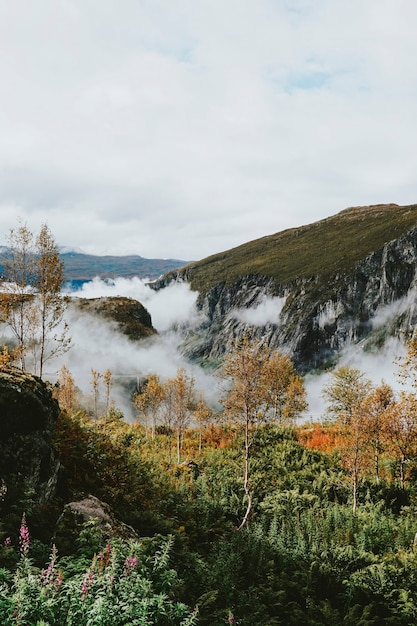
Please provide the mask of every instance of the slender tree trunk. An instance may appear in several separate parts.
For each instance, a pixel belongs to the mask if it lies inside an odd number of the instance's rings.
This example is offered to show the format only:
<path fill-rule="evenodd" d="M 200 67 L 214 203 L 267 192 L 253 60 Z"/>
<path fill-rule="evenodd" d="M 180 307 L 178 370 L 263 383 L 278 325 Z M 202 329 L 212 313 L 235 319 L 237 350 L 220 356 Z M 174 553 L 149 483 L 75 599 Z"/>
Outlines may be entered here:
<path fill-rule="evenodd" d="M 179 427 L 177 430 L 177 460 L 178 464 L 180 463 L 181 453 L 181 431 Z"/>
<path fill-rule="evenodd" d="M 379 472 L 379 446 L 377 441 L 375 448 L 375 455 L 374 459 L 375 475 L 376 482 L 378 485 L 380 481 Z"/>
<path fill-rule="evenodd" d="M 168 444 L 168 459 L 169 463 L 168 464 L 170 468 L 172 464 L 172 458 L 171 439 L 171 430 L 169 426 L 168 436 L 167 434 Z"/>
<path fill-rule="evenodd" d="M 405 462 L 405 458 L 404 454 L 401 455 L 400 464 L 400 482 L 401 488 L 404 488 L 405 481 L 404 470 Z"/>
<path fill-rule="evenodd" d="M 352 472 L 353 492 L 353 503 L 352 510 L 355 515 L 357 507 L 358 485 L 358 475 L 359 471 L 358 469 L 358 465 L 359 449 L 357 444 L 354 452 Z"/>
<path fill-rule="evenodd" d="M 245 525 L 248 521 L 252 506 L 252 497 L 249 486 L 249 472 L 250 454 L 249 431 L 250 422 L 248 413 L 246 414 L 245 427 L 245 449 L 244 472 L 244 490 L 247 501 L 247 508 L 244 516 L 240 525 L 237 530 L 241 530 Z"/>
<path fill-rule="evenodd" d="M 25 336 L 24 327 L 24 314 L 23 303 L 20 306 L 20 317 L 18 339 L 18 344 L 19 358 L 21 365 L 22 371 L 25 371 L 25 339 L 24 334 Z"/>
<path fill-rule="evenodd" d="M 358 480 L 357 469 L 355 468 L 353 472 L 353 503 L 352 510 L 354 514 L 356 513 L 357 505 L 357 498 L 358 484 Z"/>
<path fill-rule="evenodd" d="M 45 308 L 42 303 L 41 320 L 41 330 L 40 345 L 39 368 L 39 377 L 42 378 L 43 372 L 43 368 L 45 357 L 46 330 L 46 323 Z"/>

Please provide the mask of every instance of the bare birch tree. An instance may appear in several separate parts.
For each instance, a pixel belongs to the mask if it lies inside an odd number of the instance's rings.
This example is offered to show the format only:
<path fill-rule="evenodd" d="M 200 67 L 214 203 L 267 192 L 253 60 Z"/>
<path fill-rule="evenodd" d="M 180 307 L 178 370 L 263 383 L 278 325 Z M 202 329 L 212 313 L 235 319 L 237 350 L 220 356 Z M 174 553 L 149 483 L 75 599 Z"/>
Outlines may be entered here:
<path fill-rule="evenodd" d="M 64 280 L 64 264 L 60 258 L 57 246 L 48 226 L 44 223 L 36 240 L 36 268 L 34 285 L 37 292 L 37 306 L 39 322 L 39 331 L 37 340 L 33 343 L 38 349 L 38 359 L 35 358 L 35 370 L 42 378 L 44 365 L 47 360 L 62 353 L 67 351 L 70 346 L 71 340 L 68 336 L 68 325 L 62 321 L 67 303 L 61 293 Z M 64 324 L 59 334 L 54 332 L 62 322 Z"/>
<path fill-rule="evenodd" d="M 22 370 L 26 370 L 26 357 L 29 339 L 33 328 L 36 324 L 36 313 L 32 295 L 34 290 L 35 270 L 35 261 L 33 235 L 23 223 L 18 228 L 9 230 L 8 243 L 10 250 L 4 261 L 4 272 L 0 304 L 1 318 L 9 327 L 16 341 L 15 356 Z"/>
<path fill-rule="evenodd" d="M 8 241 L 10 251 L 5 257 L 0 310 L 2 319 L 10 328 L 17 344 L 16 353 L 22 371 L 26 369 L 26 360 L 29 350 L 33 356 L 33 370 L 42 377 L 45 361 L 68 350 L 70 346 L 67 325 L 62 321 L 67 301 L 61 293 L 64 278 L 63 267 L 55 241 L 47 225 L 43 225 L 35 241 L 32 233 L 26 225 L 21 224 L 18 228 L 10 230 Z M 60 331 L 56 332 L 61 324 L 63 324 Z"/>

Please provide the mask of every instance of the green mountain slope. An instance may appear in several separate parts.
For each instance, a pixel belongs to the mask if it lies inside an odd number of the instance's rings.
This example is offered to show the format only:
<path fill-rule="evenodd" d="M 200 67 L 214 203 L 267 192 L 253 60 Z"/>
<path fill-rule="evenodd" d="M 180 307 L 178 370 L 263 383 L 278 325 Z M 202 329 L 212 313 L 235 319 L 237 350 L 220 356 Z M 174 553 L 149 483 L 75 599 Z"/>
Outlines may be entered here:
<path fill-rule="evenodd" d="M 349 208 L 329 218 L 304 226 L 287 230 L 249 242 L 232 249 L 190 264 L 185 269 L 192 288 L 204 293 L 217 283 L 231 284 L 242 276 L 255 275 L 271 277 L 281 284 L 286 284 L 296 279 L 318 276 L 326 279 L 337 274 L 345 274 L 351 270 L 357 262 L 383 247 L 385 243 L 398 238 L 417 225 L 417 205 L 402 206 L 389 204 Z"/>

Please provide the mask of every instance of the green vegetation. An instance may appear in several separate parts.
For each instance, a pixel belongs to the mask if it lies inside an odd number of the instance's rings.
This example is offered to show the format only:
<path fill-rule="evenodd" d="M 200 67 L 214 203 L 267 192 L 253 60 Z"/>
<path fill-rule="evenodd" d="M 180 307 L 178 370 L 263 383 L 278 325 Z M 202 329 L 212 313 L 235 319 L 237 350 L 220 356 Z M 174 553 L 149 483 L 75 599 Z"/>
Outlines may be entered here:
<path fill-rule="evenodd" d="M 93 558 L 86 571 L 76 563 L 72 565 L 71 577 L 64 577 L 55 546 L 52 549 L 50 559 L 43 569 L 34 567 L 30 555 L 30 535 L 24 515 L 20 529 L 20 556 L 12 584 L 5 570 L 0 571 L 5 580 L 0 588 L 0 617 L 3 626 L 22 625 L 59 626 L 76 624 L 80 626 L 105 626 L 159 624 L 166 626 L 193 626 L 196 622 L 196 613 L 191 611 L 185 604 L 176 600 L 178 580 L 177 572 L 169 566 L 169 560 L 173 538 L 159 539 L 159 544 L 155 541 L 130 542 L 114 541 L 105 545 Z"/>
<path fill-rule="evenodd" d="M 280 284 L 286 284 L 297 279 L 306 279 L 319 276 L 323 284 L 331 277 L 349 272 L 357 263 L 368 255 L 381 249 L 386 243 L 402 236 L 417 225 L 417 205 L 399 206 L 390 204 L 347 209 L 334 216 L 309 225 L 291 229 L 246 243 L 231 250 L 216 254 L 186 267 L 187 275 L 193 288 L 201 293 L 207 292 L 210 288 L 219 283 L 232 284 L 242 277 L 250 275 L 270 277 Z"/>
<path fill-rule="evenodd" d="M 417 557 L 414 544 L 416 495 L 414 475 L 410 465 L 407 485 L 401 489 L 395 467 L 377 484 L 370 476 L 361 478 L 357 513 L 352 512 L 349 473 L 340 463 L 336 448 L 322 453 L 299 443 L 296 430 L 269 425 L 259 427 L 253 435 L 251 479 L 254 491 L 253 514 L 243 530 L 236 530 L 245 510 L 241 474 L 244 433 L 238 426 L 208 426 L 204 431 L 200 450 L 198 432 L 190 429 L 184 435 L 184 450 L 195 465 L 166 465 L 166 434 L 156 434 L 154 439 L 146 438 L 144 429 L 115 418 L 95 422 L 85 416 L 62 414 L 55 437 L 71 494 L 92 492 L 109 501 L 120 519 L 133 525 L 141 537 L 137 540 L 106 539 L 98 528 L 88 523 L 74 538 L 69 527 L 56 540 L 50 559 L 33 532 L 30 547 L 24 550 L 16 528 L 1 525 L 0 572 L 0 623 L 13 624 L 18 610 L 20 624 L 195 624 L 211 626 L 233 623 L 247 626 L 285 624 L 388 624 L 409 625 L 417 618 Z M 36 512 L 33 506 L 25 517 L 29 530 L 40 526 L 40 516 L 51 517 L 51 509 Z M 298 433 L 301 439 L 310 429 L 306 427 Z"/>
<path fill-rule="evenodd" d="M 46 624 L 208 626 L 227 624 L 255 625 L 389 624 L 406 626 L 417 619 L 416 533 L 417 401 L 414 393 L 394 395 L 386 383 L 374 388 L 359 371 L 345 367 L 335 371 L 326 389 L 329 413 L 335 420 L 328 425 L 288 426 L 304 407 L 302 384 L 288 359 L 244 339 L 226 359 L 221 375 L 229 384 L 224 393 L 225 410 L 216 422 L 201 402 L 193 401 L 193 382 L 180 369 L 176 378 L 163 385 L 154 375 L 135 400 L 145 425 L 127 424 L 106 398 L 104 415 L 100 418 L 96 404 L 93 414 L 70 408 L 75 399 L 72 377 L 65 370 L 60 389 L 68 409 L 61 411 L 52 439 L 62 464 L 59 488 L 54 500 L 40 506 L 26 488 L 9 490 L 3 480 L 0 495 L 0 617 L 3 624 Z M 416 387 L 417 340 L 411 340 L 400 373 Z M 82 513 L 59 515 L 64 503 L 79 498 L 90 515 L 83 523 Z M 91 500 L 111 506 L 100 520 L 84 502 Z M 178 425 L 178 460 L 174 462 L 171 453 L 171 436 Z M 188 413 L 201 412 L 198 428 L 190 428 Z M 173 419 L 154 420 L 162 407 Z M 18 536 L 16 530 L 18 507 L 24 511 Z M 110 393 L 111 376 L 105 373 L 106 385 Z"/>
<path fill-rule="evenodd" d="M 400 373 L 415 391 L 395 395 L 385 382 L 374 388 L 359 371 L 344 367 L 334 372 L 325 391 L 332 422 L 295 427 L 293 419 L 304 407 L 302 384 L 288 359 L 246 340 L 236 345 L 220 374 L 227 384 L 223 398 L 225 411 L 216 416 L 192 396 L 192 381 L 181 371 L 165 385 L 154 375 L 135 399 L 143 424 L 128 424 L 110 402 L 111 373 L 101 376 L 109 392 L 102 408 L 98 402 L 93 411 L 72 408 L 76 401 L 73 380 L 66 369 L 57 392 L 64 400 L 52 440 L 61 462 L 56 497 L 39 503 L 29 487 L 20 481 L 18 473 L 0 484 L 0 622 L 7 625 L 108 625 L 215 626 L 224 624 L 255 625 L 409 625 L 417 620 L 416 532 L 417 488 L 417 339 L 410 340 Z M 171 456 L 171 439 L 178 434 L 178 459 Z M 191 429 L 188 417 L 195 410 L 199 426 Z M 90 503 L 105 503 L 101 519 Z M 71 513 L 65 503 L 78 501 L 78 513 Z"/>
<path fill-rule="evenodd" d="M 303 383 L 289 358 L 245 338 L 229 352 L 218 372 L 223 385 L 223 411 L 218 413 L 194 392 L 194 380 L 180 369 L 176 377 L 163 382 L 156 373 L 149 376 L 133 399 L 139 421 L 128 425 L 111 400 L 112 374 L 92 371 L 93 403 L 79 398 L 75 382 L 65 365 L 53 392 L 60 409 L 44 384 L 32 404 L 22 402 L 24 384 L 30 392 L 33 378 L 12 376 L 7 349 L 0 356 L 0 368 L 4 380 L 2 426 L 8 436 L 15 427 L 47 423 L 47 438 L 29 439 L 25 430 L 9 441 L 9 458 L 0 477 L 0 623 L 6 626 L 146 626 L 218 626 L 377 625 L 407 626 L 417 622 L 417 338 L 411 338 L 400 373 L 411 391 L 396 394 L 383 382 L 376 388 L 359 371 L 346 367 L 335 370 L 325 390 L 330 423 L 294 426 L 305 405 Z M 333 218 L 237 248 L 236 263 L 222 276 L 221 255 L 212 258 L 216 279 L 231 280 L 240 273 L 257 273 L 285 282 L 297 277 L 310 277 L 329 260 L 328 276 L 341 272 L 388 241 L 408 231 L 417 223 L 417 207 L 390 206 L 348 210 Z M 49 464 L 53 475 L 43 476 L 47 483 L 57 480 L 57 490 L 36 489 L 21 466 L 33 450 L 35 440 L 44 452 L 32 477 L 57 453 L 60 465 Z M 189 267 L 192 280 L 210 281 L 204 262 Z M 91 503 L 103 505 L 101 519 Z M 99 397 L 104 384 L 104 400 Z"/>

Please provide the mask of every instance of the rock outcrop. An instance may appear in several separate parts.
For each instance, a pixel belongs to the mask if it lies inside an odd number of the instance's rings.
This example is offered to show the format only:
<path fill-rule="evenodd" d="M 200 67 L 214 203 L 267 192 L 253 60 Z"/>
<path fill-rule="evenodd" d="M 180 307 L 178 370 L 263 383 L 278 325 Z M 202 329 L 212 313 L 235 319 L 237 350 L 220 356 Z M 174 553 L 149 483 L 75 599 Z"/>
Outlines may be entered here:
<path fill-rule="evenodd" d="M 109 505 L 91 494 L 80 500 L 71 502 L 65 505 L 64 509 L 57 522 L 54 537 L 54 542 L 57 546 L 60 554 L 68 554 L 72 552 L 75 541 L 85 525 L 89 523 L 93 525 L 100 535 L 103 540 L 106 541 L 114 537 L 125 539 L 138 539 L 138 535 L 132 527 L 122 522 L 117 518 Z"/>
<path fill-rule="evenodd" d="M 0 477 L 6 491 L 16 488 L 30 490 L 36 503 L 46 503 L 54 496 L 58 479 L 59 461 L 51 442 L 55 422 L 59 413 L 58 403 L 52 398 L 51 391 L 41 379 L 13 368 L 0 370 Z"/>
<path fill-rule="evenodd" d="M 134 299 L 125 297 L 102 297 L 93 299 L 79 298 L 72 299 L 72 306 L 77 306 L 81 312 L 93 315 L 98 315 L 108 320 L 116 323 L 119 330 L 133 340 L 138 340 L 149 337 L 157 333 L 152 324 L 151 316 L 145 307 L 138 301 Z"/>

